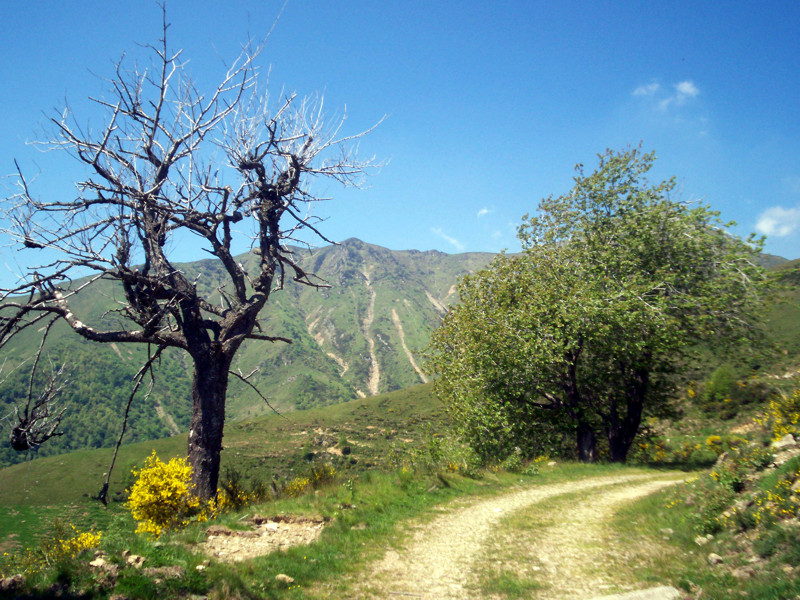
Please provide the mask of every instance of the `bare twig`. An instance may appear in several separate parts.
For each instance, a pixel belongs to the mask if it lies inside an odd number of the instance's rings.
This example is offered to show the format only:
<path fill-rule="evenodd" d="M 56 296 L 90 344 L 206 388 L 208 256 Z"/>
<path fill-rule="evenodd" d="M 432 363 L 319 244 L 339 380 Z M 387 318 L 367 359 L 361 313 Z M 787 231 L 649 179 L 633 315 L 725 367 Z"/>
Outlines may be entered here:
<path fill-rule="evenodd" d="M 152 371 L 152 367 L 155 362 L 160 356 L 165 347 L 161 345 L 156 351 L 147 361 L 134 376 L 133 380 L 134 384 L 126 405 L 121 429 L 104 482 L 101 489 L 96 498 L 105 505 L 107 501 L 108 490 L 112 473 L 123 438 L 127 430 L 127 426 L 131 405 L 145 375 L 149 372 L 151 377 L 149 389 L 145 395 L 145 400 L 149 397 L 152 391 L 154 382 L 154 376 Z"/>

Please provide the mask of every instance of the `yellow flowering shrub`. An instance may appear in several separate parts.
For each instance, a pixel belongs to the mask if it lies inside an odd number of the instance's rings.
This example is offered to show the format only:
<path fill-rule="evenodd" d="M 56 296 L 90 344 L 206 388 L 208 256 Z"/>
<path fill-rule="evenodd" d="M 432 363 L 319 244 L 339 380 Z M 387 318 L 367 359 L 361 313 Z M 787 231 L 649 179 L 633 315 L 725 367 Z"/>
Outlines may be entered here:
<path fill-rule="evenodd" d="M 632 458 L 645 463 L 661 463 L 666 462 L 669 458 L 668 449 L 665 440 L 657 437 L 650 437 L 639 441 L 631 448 L 632 452 Z"/>
<path fill-rule="evenodd" d="M 53 526 L 53 533 L 45 536 L 40 542 L 38 546 L 13 554 L 6 552 L 0 558 L 0 577 L 5 577 L 19 573 L 26 577 L 42 572 L 47 568 L 67 560 L 73 559 L 86 550 L 90 550 L 99 546 L 101 539 L 101 534 L 93 530 L 82 532 L 70 524 L 69 528 L 57 519 Z"/>
<path fill-rule="evenodd" d="M 316 465 L 310 468 L 308 475 L 297 477 L 290 481 L 283 489 L 283 493 L 290 497 L 297 497 L 307 492 L 312 489 L 316 489 L 324 485 L 331 483 L 335 480 L 337 474 L 335 468 L 329 464 L 325 463 L 320 465 Z"/>
<path fill-rule="evenodd" d="M 138 522 L 137 533 L 147 533 L 159 537 L 165 530 L 182 528 L 195 517 L 200 516 L 200 520 L 205 520 L 200 499 L 192 493 L 190 483 L 192 471 L 186 459 L 174 458 L 167 463 L 160 460 L 154 451 L 145 461 L 145 466 L 139 471 L 134 470 L 133 474 L 137 478 L 131 489 L 127 505 L 134 519 Z"/>
<path fill-rule="evenodd" d="M 87 532 L 80 532 L 73 526 L 71 525 L 74 535 L 65 539 L 58 540 L 53 553 L 55 556 L 71 558 L 76 556 L 85 550 L 91 549 L 99 546 L 101 538 L 101 533 L 91 530 Z"/>
<path fill-rule="evenodd" d="M 791 396 L 787 396 L 783 395 L 770 399 L 768 411 L 768 425 L 772 433 L 773 439 L 777 440 L 788 434 L 792 434 L 796 436 L 800 434 L 800 389 L 796 389 Z"/>
<path fill-rule="evenodd" d="M 287 484 L 283 491 L 288 497 L 296 497 L 301 495 L 311 488 L 311 479 L 308 477 L 296 477 Z"/>
<path fill-rule="evenodd" d="M 707 447 L 712 451 L 718 455 L 722 454 L 724 451 L 723 441 L 720 435 L 709 435 L 705 442 Z"/>

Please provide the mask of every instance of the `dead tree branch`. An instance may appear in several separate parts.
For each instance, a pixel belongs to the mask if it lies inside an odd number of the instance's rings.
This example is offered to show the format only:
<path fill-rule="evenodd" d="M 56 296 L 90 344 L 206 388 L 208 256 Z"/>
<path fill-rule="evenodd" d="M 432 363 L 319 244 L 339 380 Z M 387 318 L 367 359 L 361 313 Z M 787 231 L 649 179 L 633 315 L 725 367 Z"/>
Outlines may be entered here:
<path fill-rule="evenodd" d="M 81 125 L 69 106 L 51 119 L 52 135 L 41 144 L 45 150 L 67 152 L 87 175 L 76 183 L 76 196 L 39 198 L 19 167 L 15 191 L 3 200 L 0 217 L 7 226 L 0 231 L 16 242 L 21 253 L 54 256 L 49 263 L 30 267 L 16 286 L 0 290 L 0 351 L 23 331 L 43 319 L 59 319 L 85 340 L 103 343 L 143 343 L 159 348 L 179 348 L 188 354 L 194 375 L 189 450 L 197 494 L 210 498 L 216 491 L 229 369 L 236 353 L 244 341 L 290 341 L 278 332 L 266 332 L 258 317 L 274 291 L 282 289 L 286 275 L 299 284 L 324 288 L 326 284 L 300 266 L 289 244 L 308 244 L 307 236 L 329 241 L 318 227 L 320 219 L 313 215 L 315 181 L 332 180 L 346 186 L 359 186 L 376 161 L 356 157 L 357 140 L 370 131 L 343 135 L 345 116 L 331 117 L 324 108 L 324 98 L 291 94 L 274 101 L 261 85 L 256 62 L 263 46 L 247 44 L 238 59 L 225 68 L 216 87 L 205 88 L 191 78 L 181 52 L 169 48 L 165 10 L 161 40 L 145 47 L 151 62 L 146 69 L 122 59 L 107 80 L 108 92 L 89 98 L 104 123 L 97 131 Z M 200 293 L 196 281 L 174 262 L 173 249 L 189 245 L 218 259 L 224 273 L 224 304 Z M 84 310 L 77 301 L 103 283 L 111 281 L 123 298 L 114 321 Z M 249 234 L 254 260 L 236 258 L 237 240 Z"/>

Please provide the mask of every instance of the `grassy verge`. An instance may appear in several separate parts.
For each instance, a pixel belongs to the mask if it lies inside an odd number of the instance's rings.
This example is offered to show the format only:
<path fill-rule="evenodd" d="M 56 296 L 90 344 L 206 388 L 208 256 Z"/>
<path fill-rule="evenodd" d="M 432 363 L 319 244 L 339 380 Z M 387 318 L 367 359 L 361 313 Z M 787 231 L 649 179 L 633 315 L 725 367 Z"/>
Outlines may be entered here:
<path fill-rule="evenodd" d="M 372 471 L 356 474 L 344 474 L 336 481 L 298 498 L 284 498 L 223 515 L 214 524 L 241 530 L 242 520 L 256 513 L 267 516 L 286 515 L 323 517 L 328 522 L 319 541 L 237 563 L 228 563 L 210 558 L 200 551 L 206 528 L 213 523 L 194 524 L 179 532 L 166 534 L 157 540 L 134 534 L 135 525 L 127 513 L 119 512 L 112 516 L 103 531 L 99 548 L 111 566 L 103 569 L 87 568 L 95 549 L 90 549 L 52 565 L 29 578 L 23 588 L 15 590 L 16 597 L 46 597 L 57 593 L 67 597 L 105 598 L 117 593 L 132 598 L 168 598 L 200 595 L 215 598 L 349 598 L 368 564 L 383 555 L 387 546 L 401 544 L 408 530 L 398 524 L 412 518 L 423 521 L 440 513 L 430 509 L 461 496 L 484 497 L 524 486 L 553 484 L 593 476 L 633 471 L 614 466 L 561 465 L 555 468 L 543 467 L 538 475 L 523 475 L 504 472 L 486 473 L 476 478 L 445 471 L 412 470 L 404 467 L 391 472 Z M 486 587 L 506 590 L 508 597 L 520 597 L 536 587 L 535 583 L 518 581 L 499 573 Z M 143 569 L 128 565 L 124 557 L 129 553 L 144 557 Z"/>
<path fill-rule="evenodd" d="M 57 593 L 65 596 L 103 598 L 115 594 L 138 598 L 166 598 L 205 595 L 211 598 L 284 598 L 337 597 L 364 564 L 380 555 L 386 546 L 398 536 L 397 523 L 459 496 L 497 493 L 520 481 L 522 476 L 497 473 L 476 480 L 453 473 L 422 473 L 401 469 L 391 473 L 367 472 L 341 480 L 295 499 L 284 499 L 249 507 L 244 511 L 226 514 L 215 523 L 241 529 L 241 520 L 256 513 L 267 515 L 289 514 L 319 516 L 329 521 L 318 542 L 238 563 L 227 563 L 211 560 L 199 551 L 198 543 L 205 539 L 206 524 L 195 524 L 178 533 L 170 533 L 157 540 L 134 534 L 135 525 L 126 513 L 120 512 L 112 516 L 102 534 L 100 547 L 111 567 L 104 569 L 88 568 L 94 549 L 57 561 L 32 574 L 21 588 L 14 591 L 16 597 L 45 597 Z M 143 570 L 127 564 L 122 555 L 129 553 L 143 556 L 145 569 L 162 569 L 164 573 Z M 56 540 L 61 533 L 53 532 L 43 538 Z M 291 576 L 292 583 L 275 577 L 280 574 Z M 14 567 L 6 562 L 6 575 L 11 575 Z"/>
<path fill-rule="evenodd" d="M 797 520 L 798 498 L 790 491 L 800 472 L 800 457 L 764 470 L 753 466 L 742 472 L 742 478 L 735 481 L 724 474 L 733 466 L 746 464 L 746 456 L 734 455 L 729 462 L 723 460 L 710 472 L 704 472 L 685 484 L 652 496 L 626 508 L 617 515 L 614 527 L 636 547 L 661 546 L 662 552 L 634 554 L 629 564 L 642 579 L 657 584 L 671 584 L 685 591 L 690 598 L 736 599 L 740 598 L 777 599 L 800 597 L 800 525 Z M 788 510 L 780 515 L 783 506 Z"/>

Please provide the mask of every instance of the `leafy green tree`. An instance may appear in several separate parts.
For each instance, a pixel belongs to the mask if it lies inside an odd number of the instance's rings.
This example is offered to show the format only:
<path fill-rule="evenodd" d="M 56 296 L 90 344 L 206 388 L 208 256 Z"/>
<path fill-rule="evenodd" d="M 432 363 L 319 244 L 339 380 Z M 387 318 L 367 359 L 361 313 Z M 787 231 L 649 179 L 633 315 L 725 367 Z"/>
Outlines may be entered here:
<path fill-rule="evenodd" d="M 484 458 L 501 457 L 516 446 L 531 452 L 541 435 L 574 435 L 579 459 L 595 461 L 599 435 L 606 437 L 611 461 L 624 462 L 645 414 L 664 408 L 677 369 L 689 350 L 702 342 L 719 345 L 757 336 L 758 287 L 763 273 L 752 261 L 761 243 L 736 239 L 708 206 L 673 200 L 674 178 L 651 186 L 646 177 L 656 156 L 633 149 L 600 155 L 598 169 L 588 176 L 578 164 L 573 189 L 565 195 L 542 200 L 536 217 L 525 217 L 519 233 L 524 252 L 517 256 L 501 255 L 486 269 L 464 278 L 459 287 L 460 303 L 451 310 L 431 339 L 429 370 L 438 374 L 436 387 L 466 438 Z"/>

